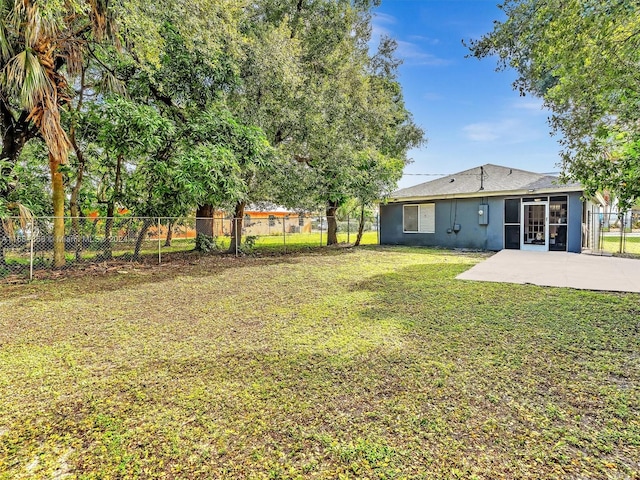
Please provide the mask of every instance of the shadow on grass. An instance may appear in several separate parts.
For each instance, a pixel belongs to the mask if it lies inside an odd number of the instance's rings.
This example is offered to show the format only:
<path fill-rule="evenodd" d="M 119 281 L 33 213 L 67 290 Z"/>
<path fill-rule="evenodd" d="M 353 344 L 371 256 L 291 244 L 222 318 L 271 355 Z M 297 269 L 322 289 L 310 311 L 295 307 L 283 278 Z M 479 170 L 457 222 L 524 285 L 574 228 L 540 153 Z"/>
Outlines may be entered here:
<path fill-rule="evenodd" d="M 42 289 L 42 285 L 48 285 L 54 282 L 70 294 L 79 295 L 122 290 L 146 284 L 170 281 L 178 277 L 209 277 L 222 274 L 228 270 L 262 266 L 289 264 L 294 265 L 300 263 L 303 257 L 336 257 L 354 251 L 354 247 L 344 244 L 334 246 L 314 247 L 301 247 L 285 252 L 269 248 L 256 249 L 250 253 L 237 256 L 226 252 L 216 252 L 207 254 L 194 251 L 168 253 L 163 255 L 161 264 L 157 264 L 157 255 L 143 255 L 137 263 L 127 258 L 115 258 L 111 261 L 69 263 L 66 268 L 36 271 L 34 283 L 28 284 L 29 267 L 24 267 L 20 273 L 25 277 L 21 283 L 3 284 L 0 277 L 0 294 L 7 296 L 14 294 L 31 294 Z M 79 279 L 87 280 L 79 283 Z"/>
<path fill-rule="evenodd" d="M 447 251 L 366 247 L 386 255 L 405 254 L 402 265 L 394 261 L 367 277 L 367 269 L 353 264 L 359 274 L 341 277 L 337 285 L 327 281 L 316 298 L 303 289 L 296 304 L 282 302 L 273 307 L 234 304 L 230 312 L 205 310 L 170 321 L 164 311 L 153 323 L 137 317 L 111 318 L 86 335 L 95 322 L 55 314 L 47 321 L 64 321 L 57 329 L 44 324 L 42 336 L 53 361 L 28 362 L 35 348 L 27 342 L 16 341 L 6 360 L 16 361 L 22 351 L 25 364 L 7 369 L 7 386 L 20 392 L 4 399 L 27 399 L 27 407 L 44 393 L 55 392 L 51 400 L 21 412 L 5 439 L 16 470 L 36 455 L 54 467 L 61 451 L 73 444 L 75 471 L 106 478 L 130 476 L 144 468 L 148 476 L 207 478 L 303 478 L 336 478 L 338 473 L 350 478 L 417 478 L 416 471 L 437 478 L 512 478 L 517 470 L 520 478 L 609 478 L 614 468 L 621 478 L 634 478 L 639 444 L 637 297 L 522 285 L 482 284 L 454 280 L 456 275 L 476 262 Z M 115 289 L 184 276 L 201 278 L 236 268 L 300 264 L 309 254 L 322 257 L 346 255 L 353 250 L 328 249 L 308 254 L 262 258 L 215 258 L 200 265 L 160 267 L 156 278 L 115 275 L 99 281 Z M 384 256 L 362 255 L 362 262 L 382 261 Z M 272 277 L 266 269 L 252 287 Z M 275 277 L 272 294 L 283 288 Z M 321 273 L 333 274 L 336 261 Z M 296 286 L 307 278 L 299 272 Z M 274 277 L 288 276 L 283 268 Z M 14 400 L 16 413 L 23 404 Z"/>

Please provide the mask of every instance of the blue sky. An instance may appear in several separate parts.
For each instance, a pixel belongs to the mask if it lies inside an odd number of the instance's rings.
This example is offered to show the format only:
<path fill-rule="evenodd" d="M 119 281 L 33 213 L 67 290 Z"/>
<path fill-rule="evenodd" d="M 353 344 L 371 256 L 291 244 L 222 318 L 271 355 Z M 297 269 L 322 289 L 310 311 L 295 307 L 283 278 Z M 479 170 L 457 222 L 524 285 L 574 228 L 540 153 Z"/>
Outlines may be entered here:
<path fill-rule="evenodd" d="M 515 72 L 497 72 L 495 59 L 464 58 L 468 51 L 462 44 L 462 40 L 476 39 L 492 29 L 493 20 L 503 20 L 503 14 L 497 7 L 497 0 L 383 0 L 382 5 L 375 10 L 373 38 L 386 34 L 398 41 L 397 56 L 405 61 L 399 71 L 406 104 L 417 122 L 426 132 L 429 141 L 425 147 L 410 152 L 413 163 L 405 168 L 405 175 L 398 186 L 402 188 L 437 178 L 415 174 L 447 174 L 490 163 L 543 173 L 559 171 L 559 146 L 556 137 L 551 137 L 547 119 L 549 113 L 541 108 L 541 101 L 533 97 L 522 97 L 512 88 Z"/>

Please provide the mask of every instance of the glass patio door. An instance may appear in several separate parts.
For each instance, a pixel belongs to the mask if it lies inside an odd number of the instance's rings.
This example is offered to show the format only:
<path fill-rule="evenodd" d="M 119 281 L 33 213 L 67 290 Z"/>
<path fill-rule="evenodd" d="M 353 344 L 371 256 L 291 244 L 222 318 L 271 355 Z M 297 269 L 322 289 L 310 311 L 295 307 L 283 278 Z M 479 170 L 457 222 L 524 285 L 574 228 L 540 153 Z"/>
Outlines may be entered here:
<path fill-rule="evenodd" d="M 532 250 L 547 251 L 549 239 L 548 230 L 548 202 L 523 202 L 522 207 L 522 229 L 521 250 Z"/>

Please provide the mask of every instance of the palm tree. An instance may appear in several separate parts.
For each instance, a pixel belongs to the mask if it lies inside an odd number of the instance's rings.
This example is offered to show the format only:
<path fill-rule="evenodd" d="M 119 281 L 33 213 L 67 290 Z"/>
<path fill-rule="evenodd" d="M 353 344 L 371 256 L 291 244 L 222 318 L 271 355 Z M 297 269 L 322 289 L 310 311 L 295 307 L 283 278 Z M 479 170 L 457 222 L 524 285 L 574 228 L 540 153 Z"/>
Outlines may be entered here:
<path fill-rule="evenodd" d="M 7 104 L 18 114 L 27 113 L 26 120 L 34 125 L 47 146 L 51 179 L 54 220 L 53 236 L 54 240 L 54 263 L 56 267 L 64 266 L 64 221 L 65 199 L 62 167 L 67 161 L 70 143 L 61 122 L 60 109 L 70 101 L 69 79 L 78 72 L 91 41 L 100 41 L 111 31 L 106 0 L 66 0 L 58 3 L 45 0 L 0 0 L 0 95 L 8 100 Z"/>

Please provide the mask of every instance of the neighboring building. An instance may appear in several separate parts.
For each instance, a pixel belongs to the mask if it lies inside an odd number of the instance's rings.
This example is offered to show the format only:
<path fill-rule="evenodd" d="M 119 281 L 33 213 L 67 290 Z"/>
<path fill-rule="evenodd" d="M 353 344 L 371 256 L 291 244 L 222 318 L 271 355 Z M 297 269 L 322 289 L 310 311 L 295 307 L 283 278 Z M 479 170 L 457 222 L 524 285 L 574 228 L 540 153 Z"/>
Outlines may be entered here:
<path fill-rule="evenodd" d="M 273 205 L 268 205 L 263 208 L 250 204 L 245 210 L 243 222 L 242 234 L 246 236 L 254 235 L 258 236 L 279 235 L 297 233 L 312 233 L 312 216 L 308 213 L 302 213 Z M 212 232 L 214 236 L 230 236 L 233 228 L 233 216 L 222 211 L 215 211 L 212 220 Z M 186 221 L 173 225 L 173 238 L 196 238 L 196 230 L 193 223 Z M 149 229 L 147 235 L 149 239 L 157 239 L 158 227 L 154 224 Z M 160 227 L 160 235 L 164 238 L 167 232 L 167 226 L 165 221 Z"/>
<path fill-rule="evenodd" d="M 310 214 L 306 213 L 302 213 L 276 206 L 268 206 L 264 208 L 259 208 L 254 205 L 250 205 L 245 210 L 245 215 L 243 223 L 243 233 L 246 235 L 278 235 L 284 232 L 288 233 L 311 233 L 312 221 Z"/>
<path fill-rule="evenodd" d="M 583 244 L 583 231 L 589 228 L 590 213 L 599 212 L 599 204 L 582 200 L 583 188 L 578 184 L 560 184 L 557 177 L 489 164 L 394 192 L 387 203 L 380 206 L 380 244 L 435 246 L 489 250 L 512 249 L 581 252 Z"/>
<path fill-rule="evenodd" d="M 253 235 L 260 236 L 289 234 L 292 233 L 311 233 L 312 223 L 312 218 L 310 214 L 306 213 L 302 213 L 275 205 L 268 204 L 264 206 L 250 204 L 245 209 L 243 223 L 243 235 Z M 215 211 L 213 218 L 213 227 L 215 236 L 230 236 L 233 224 L 233 216 L 220 211 Z"/>

